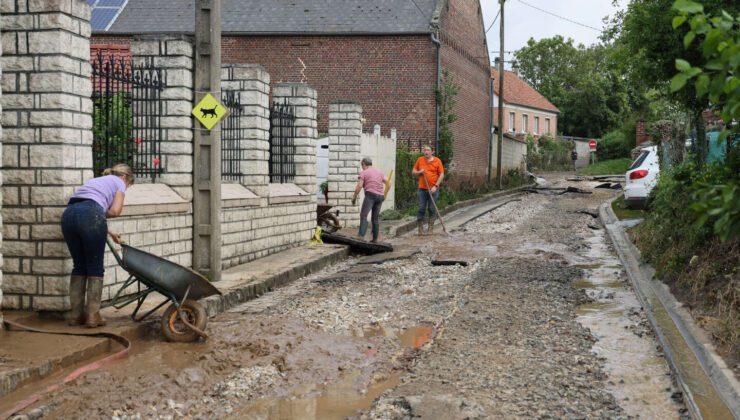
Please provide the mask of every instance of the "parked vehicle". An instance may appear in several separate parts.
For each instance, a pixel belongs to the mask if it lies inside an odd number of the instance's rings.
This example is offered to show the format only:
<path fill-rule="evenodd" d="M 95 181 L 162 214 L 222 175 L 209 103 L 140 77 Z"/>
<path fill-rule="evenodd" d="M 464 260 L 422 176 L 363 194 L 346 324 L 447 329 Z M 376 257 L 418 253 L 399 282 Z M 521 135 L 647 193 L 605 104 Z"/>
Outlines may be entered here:
<path fill-rule="evenodd" d="M 639 155 L 628 169 L 625 176 L 626 180 L 624 189 L 625 207 L 636 209 L 641 209 L 646 207 L 649 195 L 651 191 L 655 186 L 658 179 L 659 171 L 658 150 L 657 146 L 651 146 L 641 149 Z"/>

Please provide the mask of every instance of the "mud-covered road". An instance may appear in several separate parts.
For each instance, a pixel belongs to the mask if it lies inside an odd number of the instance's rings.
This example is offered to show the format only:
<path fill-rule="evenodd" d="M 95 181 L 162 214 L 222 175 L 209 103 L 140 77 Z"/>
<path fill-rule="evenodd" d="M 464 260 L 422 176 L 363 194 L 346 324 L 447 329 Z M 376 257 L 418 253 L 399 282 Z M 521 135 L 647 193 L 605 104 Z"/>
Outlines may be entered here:
<path fill-rule="evenodd" d="M 88 374 L 33 407 L 46 418 L 166 418 L 327 419 L 352 417 L 372 419 L 585 418 L 680 418 L 685 411 L 654 338 L 597 219 L 580 211 L 596 212 L 598 206 L 616 192 L 589 188 L 597 184 L 579 183 L 594 194 L 529 194 L 470 222 L 450 235 L 408 236 L 392 240 L 401 258 L 374 264 L 363 258 L 353 258 L 215 317 L 209 324 L 209 341 L 195 344 L 162 343 L 156 330 L 150 339 L 134 343 L 134 352 L 127 360 Z M 465 260 L 468 266 L 431 266 L 431 259 Z M 569 185 L 554 174 L 549 180 L 551 186 Z"/>

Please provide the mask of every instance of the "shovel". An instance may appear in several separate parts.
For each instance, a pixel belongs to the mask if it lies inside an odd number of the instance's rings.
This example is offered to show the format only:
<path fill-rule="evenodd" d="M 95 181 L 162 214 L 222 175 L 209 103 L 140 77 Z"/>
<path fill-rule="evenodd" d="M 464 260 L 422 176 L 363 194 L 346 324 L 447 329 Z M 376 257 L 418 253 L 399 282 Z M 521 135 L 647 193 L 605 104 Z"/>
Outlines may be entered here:
<path fill-rule="evenodd" d="M 445 233 L 445 234 L 449 234 L 447 231 L 446 227 L 440 214 L 435 201 L 432 193 L 430 189 L 428 181 L 425 173 L 424 172 L 423 176 L 427 189 L 431 202 L 432 201 L 437 217 L 439 220 Z"/>

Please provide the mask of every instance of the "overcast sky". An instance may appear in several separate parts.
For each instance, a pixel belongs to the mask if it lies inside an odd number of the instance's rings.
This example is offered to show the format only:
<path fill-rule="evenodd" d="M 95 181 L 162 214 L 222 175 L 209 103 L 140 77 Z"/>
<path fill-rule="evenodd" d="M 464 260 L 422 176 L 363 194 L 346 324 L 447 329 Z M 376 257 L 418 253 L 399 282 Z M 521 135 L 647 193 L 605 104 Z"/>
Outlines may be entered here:
<path fill-rule="evenodd" d="M 573 38 L 576 44 L 581 43 L 587 46 L 598 42 L 599 32 L 548 14 L 524 4 L 526 3 L 560 16 L 594 28 L 603 29 L 603 17 L 613 15 L 617 9 L 612 6 L 612 0 L 505 0 L 505 51 L 513 51 L 525 46 L 530 37 L 536 40 L 552 37 L 559 34 L 566 38 Z M 487 30 L 500 8 L 498 0 L 480 0 L 483 11 L 484 24 Z M 500 22 L 497 20 L 494 26 L 487 32 L 488 47 L 495 52 L 490 53 L 492 61 L 497 56 L 500 44 L 499 27 Z M 619 0 L 619 8 L 625 7 L 629 0 Z M 505 54 L 505 60 L 512 60 L 513 54 Z"/>

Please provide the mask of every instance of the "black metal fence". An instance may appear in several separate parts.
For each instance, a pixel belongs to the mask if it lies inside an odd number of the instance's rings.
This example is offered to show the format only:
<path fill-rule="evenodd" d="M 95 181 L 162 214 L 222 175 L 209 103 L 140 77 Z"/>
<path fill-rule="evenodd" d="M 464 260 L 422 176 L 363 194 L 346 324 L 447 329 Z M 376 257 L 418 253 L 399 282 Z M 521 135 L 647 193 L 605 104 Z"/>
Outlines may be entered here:
<path fill-rule="evenodd" d="M 136 66 L 127 58 L 99 55 L 92 61 L 93 87 L 93 168 L 96 175 L 100 175 L 103 169 L 118 163 L 125 163 L 131 166 L 136 176 L 153 177 L 163 172 L 161 158 L 161 141 L 162 137 L 161 122 L 162 107 L 161 92 L 164 86 L 163 71 L 145 63 Z"/>
<path fill-rule="evenodd" d="M 244 157 L 243 144 L 245 136 L 244 130 L 241 127 L 241 122 L 242 110 L 238 91 L 222 91 L 222 102 L 227 108 L 229 113 L 222 123 L 221 127 L 222 145 L 222 179 L 227 180 L 240 181 L 242 176 L 241 165 Z"/>
<path fill-rule="evenodd" d="M 296 172 L 294 157 L 296 150 L 294 142 L 295 136 L 295 113 L 294 108 L 286 103 L 274 103 L 270 109 L 270 133 L 269 142 L 270 146 L 269 163 L 269 174 L 271 183 L 288 183 L 294 181 Z"/>

